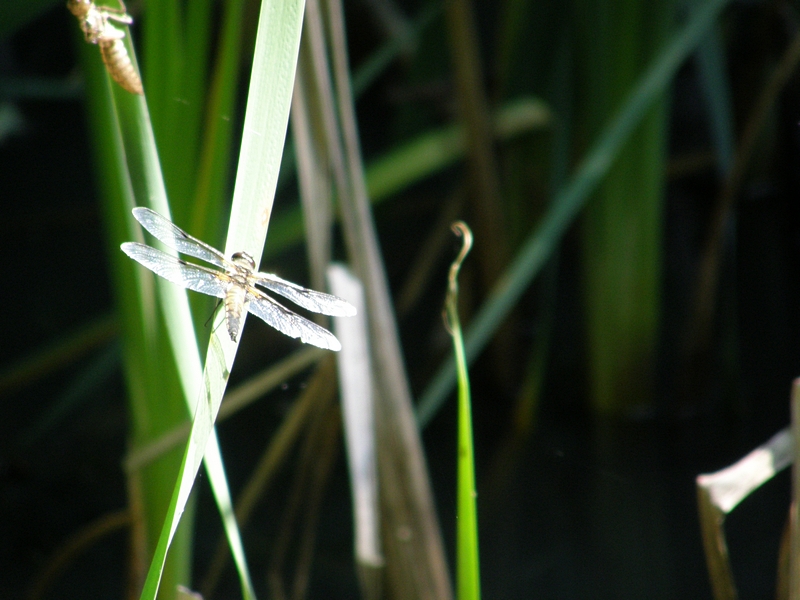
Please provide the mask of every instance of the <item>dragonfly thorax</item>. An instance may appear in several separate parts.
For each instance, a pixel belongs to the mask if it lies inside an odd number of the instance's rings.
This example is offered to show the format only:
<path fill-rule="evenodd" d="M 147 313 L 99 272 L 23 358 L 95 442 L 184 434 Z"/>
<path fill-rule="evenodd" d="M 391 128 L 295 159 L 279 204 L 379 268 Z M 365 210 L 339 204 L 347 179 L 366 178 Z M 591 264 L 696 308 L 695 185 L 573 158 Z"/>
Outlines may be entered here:
<path fill-rule="evenodd" d="M 255 271 L 255 262 L 251 255 L 246 252 L 242 251 L 241 252 L 237 252 L 232 255 L 231 260 L 238 266 L 246 268 L 249 271 Z"/>

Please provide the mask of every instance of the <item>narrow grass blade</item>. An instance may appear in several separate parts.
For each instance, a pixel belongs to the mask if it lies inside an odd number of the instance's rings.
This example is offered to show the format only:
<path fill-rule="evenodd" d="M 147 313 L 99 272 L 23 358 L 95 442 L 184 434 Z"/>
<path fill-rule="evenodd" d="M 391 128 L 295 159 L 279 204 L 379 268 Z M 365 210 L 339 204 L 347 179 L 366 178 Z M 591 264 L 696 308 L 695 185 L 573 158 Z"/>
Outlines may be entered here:
<path fill-rule="evenodd" d="M 190 230 L 206 240 L 218 234 L 216 214 L 220 212 L 224 186 L 227 182 L 231 124 L 225 117 L 232 114 L 236 95 L 241 47 L 240 30 L 244 1 L 236 0 L 226 3 L 223 12 L 223 32 L 218 47 L 211 91 L 206 102 L 208 83 L 208 57 L 212 46 L 213 4 L 210 0 L 199 0 L 183 5 L 179 2 L 160 2 L 148 7 L 145 42 L 150 90 L 148 98 L 154 111 L 154 120 L 159 129 L 159 149 L 164 160 L 164 175 L 168 181 L 171 206 L 189 226 Z M 210 482 L 236 564 L 244 596 L 253 596 L 252 587 L 236 522 L 232 515 L 232 503 L 216 438 L 213 432 L 204 458 Z M 194 382 L 197 387 L 202 380 L 199 354 L 195 351 L 191 366 L 192 374 L 183 376 L 183 382 Z M 179 335 L 172 338 L 174 353 L 178 356 L 191 351 L 186 345 L 178 345 Z M 183 385 L 193 415 L 197 391 Z M 205 303 L 205 299 L 195 298 L 198 304 Z M 168 326 L 178 321 L 169 317 Z M 171 292 L 184 295 L 180 289 Z M 185 327 L 189 321 L 181 321 Z"/>
<path fill-rule="evenodd" d="M 583 271 L 582 280 L 589 398 L 594 412 L 625 416 L 637 410 L 647 411 L 654 401 L 655 369 L 661 317 L 661 285 L 667 109 L 667 93 L 652 101 L 646 113 L 617 153 L 615 160 L 583 211 L 580 228 Z M 634 0 L 620 0 L 613 7 L 602 0 L 581 0 L 578 4 L 576 23 L 577 60 L 584 65 L 577 86 L 582 92 L 577 102 L 577 139 L 591 140 L 628 94 L 646 66 L 667 39 L 674 19 L 673 0 L 655 0 L 645 3 Z"/>
<path fill-rule="evenodd" d="M 453 231 L 463 238 L 463 246 L 458 256 L 451 266 L 448 281 L 448 290 L 445 307 L 448 328 L 452 336 L 458 375 L 458 441 L 457 510 L 456 575 L 458 600 L 480 600 L 480 578 L 473 437 L 470 388 L 467 363 L 458 313 L 458 286 L 457 279 L 459 270 L 472 245 L 472 235 L 470 229 L 462 222 L 458 222 L 453 225 Z"/>
<path fill-rule="evenodd" d="M 723 38 L 720 25 L 716 25 L 700 45 L 697 54 L 700 84 L 705 96 L 711 123 L 711 135 L 715 150 L 719 174 L 723 178 L 727 177 L 733 164 L 736 141 L 734 127 L 733 104 L 731 96 L 731 87 L 727 72 L 727 67 L 724 53 Z"/>
<path fill-rule="evenodd" d="M 313 88 L 313 68 L 317 58 L 312 56 L 321 44 L 313 44 L 310 40 L 311 36 L 306 36 L 307 43 L 301 45 L 298 70 L 292 102 L 292 139 L 294 143 L 299 191 L 305 229 L 306 247 L 310 265 L 311 283 L 313 289 L 325 289 L 325 270 L 331 259 L 332 247 L 332 228 L 333 212 L 331 176 L 324 155 L 324 143 L 313 133 L 322 129 L 323 125 L 315 121 L 314 116 L 319 114 L 312 111 L 308 101 L 308 90 Z"/>
<path fill-rule="evenodd" d="M 145 100 L 112 87 L 125 150 L 125 155 L 131 175 L 131 184 L 136 197 L 149 199 L 150 205 L 163 214 L 169 215 L 169 209 Z M 177 364 L 180 381 L 190 412 L 194 412 L 193 401 L 197 398 L 199 377 L 202 372 L 191 316 L 185 291 L 166 282 L 158 281 L 157 287 L 165 314 L 166 326 Z M 217 441 L 215 434 L 208 455 L 208 469 L 212 486 L 221 502 L 220 510 L 223 515 L 230 512 L 229 493 L 226 510 L 223 490 L 227 490 Z M 188 560 L 175 563 L 180 565 L 175 578 L 184 579 L 188 576 Z M 128 215 L 126 220 L 134 230 L 131 235 L 141 239 L 141 233 L 133 223 L 132 217 Z M 241 547 L 237 530 L 230 533 L 233 545 Z M 140 271 L 138 276 L 149 279 L 153 276 Z M 158 570 L 160 579 L 164 568 L 163 561 Z M 151 400 L 156 400 L 159 395 L 154 389 Z M 157 366 L 152 372 L 157 378 L 159 372 Z M 250 588 L 249 579 L 245 579 L 245 586 Z M 168 472 L 162 470 L 162 476 L 169 476 Z M 157 483 L 159 489 L 167 482 Z"/>
<path fill-rule="evenodd" d="M 371 163 L 366 169 L 365 176 L 370 202 L 378 203 L 428 177 L 445 169 L 463 159 L 466 151 L 465 133 L 459 125 L 453 125 L 420 135 Z M 499 109 L 494 116 L 494 136 L 502 142 L 526 133 L 551 126 L 552 115 L 546 103 L 537 98 L 521 98 L 510 102 Z M 301 212 L 299 208 L 285 212 L 277 217 L 267 253 L 272 256 L 303 239 L 303 221 Z"/>
<path fill-rule="evenodd" d="M 259 261 L 267 231 L 285 136 L 299 43 L 304 2 L 286 0 L 262 4 L 245 119 L 243 138 L 227 241 L 225 250 L 227 255 L 244 250 Z M 180 473 L 146 582 L 142 598 L 155 598 L 166 553 L 189 495 L 222 399 L 238 346 L 228 337 L 222 324 L 225 315 L 220 312 L 214 322 L 202 380 L 203 388 L 198 398 L 195 418 Z"/>
<path fill-rule="evenodd" d="M 195 404 L 200 389 L 202 369 L 190 311 L 185 291 L 167 282 L 158 280 L 157 287 L 165 314 L 165 319 L 184 394 L 190 413 L 196 413 Z M 163 214 L 169 214 L 158 162 L 158 157 L 147 118 L 146 107 L 142 99 L 130 114 L 125 106 L 127 99 L 119 103 L 122 122 L 130 125 L 130 118 L 133 114 L 135 125 L 130 127 L 124 136 L 129 164 L 139 158 L 141 170 L 132 180 L 143 184 L 152 205 Z M 203 447 L 209 478 L 239 570 L 245 597 L 254 597 L 244 558 L 241 540 L 234 519 L 225 516 L 232 514 L 231 502 L 216 434 L 212 428 L 205 433 L 210 440 L 206 451 L 205 440 Z M 175 518 L 165 549 L 169 544 L 177 529 L 178 520 Z M 198 446 L 195 454 L 199 460 L 203 458 L 204 453 Z M 158 568 L 159 578 L 163 570 L 163 560 Z M 148 274 L 141 274 L 148 279 L 152 277 Z"/>
<path fill-rule="evenodd" d="M 370 357 L 368 324 L 363 286 L 353 274 L 343 266 L 333 264 L 328 270 L 331 293 L 347 298 L 356 306 L 358 314 L 350 319 L 338 318 L 334 320 L 335 331 L 342 344 L 342 352 L 337 358 L 341 402 L 350 477 L 353 508 L 355 551 L 357 568 L 364 598 L 380 598 L 383 560 L 381 547 L 380 530 L 381 525 L 379 503 L 374 413 L 374 393 L 375 385 Z"/>
<path fill-rule="evenodd" d="M 315 347 L 304 347 L 288 357 L 266 369 L 228 392 L 218 414 L 217 423 L 221 422 L 248 406 L 295 375 L 319 360 L 326 352 Z M 187 421 L 144 446 L 132 449 L 124 459 L 123 465 L 126 472 L 135 471 L 150 463 L 170 449 L 188 441 L 192 423 Z"/>
<path fill-rule="evenodd" d="M 432 3 L 421 9 L 409 27 L 403 29 L 403 33 L 392 37 L 354 72 L 352 80 L 353 95 L 358 98 L 380 75 L 384 73 L 395 58 L 404 50 L 415 45 L 425 29 L 434 22 L 435 18 L 439 16 L 442 10 L 442 4 Z"/>
<path fill-rule="evenodd" d="M 81 37 L 80 46 L 86 77 L 88 114 L 92 124 L 94 146 L 109 242 L 108 248 L 124 341 L 123 355 L 132 422 L 131 437 L 133 444 L 141 443 L 175 425 L 185 414 L 177 366 L 162 330 L 163 325 L 157 307 L 155 286 L 152 277 L 146 276 L 119 250 L 119 244 L 142 234 L 129 213 L 138 198 L 148 198 L 159 193 L 160 169 L 144 169 L 145 164 L 157 165 L 158 159 L 145 142 L 146 136 L 140 129 L 137 113 L 147 114 L 143 99 L 128 93 L 110 80 L 96 47 L 85 43 Z M 130 486 L 135 504 L 144 508 L 137 512 L 137 527 L 156 536 L 168 498 L 163 492 L 172 488 L 176 471 L 180 463 L 180 454 L 172 453 L 129 480 L 137 483 Z M 189 569 L 188 536 L 181 534 L 166 577 L 171 585 L 186 580 Z M 135 564 L 143 564 L 147 559 L 144 543 L 135 546 Z M 130 57 L 135 62 L 135 56 L 126 31 L 125 43 Z M 149 181 L 145 174 L 156 174 L 156 181 Z"/>
<path fill-rule="evenodd" d="M 229 171 L 227 167 L 232 142 L 233 124 L 230 116 L 235 112 L 242 50 L 242 28 L 245 0 L 232 0 L 225 3 L 223 10 L 222 29 L 209 89 L 206 95 L 205 132 L 198 158 L 198 165 L 191 220 L 192 230 L 202 234 L 200 239 L 215 240 L 220 232 L 210 226 L 216 220 L 211 216 L 220 214 L 228 183 Z"/>
<path fill-rule="evenodd" d="M 469 363 L 476 358 L 523 293 L 551 256 L 567 229 L 572 224 L 589 197 L 607 173 L 620 150 L 653 103 L 663 94 L 680 65 L 704 38 L 729 0 L 709 0 L 693 12 L 685 25 L 675 35 L 643 75 L 618 113 L 611 119 L 581 163 L 575 175 L 556 196 L 552 206 L 540 224 L 528 238 L 508 269 L 504 272 L 467 332 L 465 344 Z M 453 359 L 448 359 L 440 368 L 419 400 L 418 421 L 423 427 L 429 422 L 453 387 L 456 377 Z"/>
<path fill-rule="evenodd" d="M 259 502 L 265 495 L 297 442 L 315 415 L 324 410 L 332 400 L 330 381 L 335 376 L 334 359 L 330 352 L 325 352 L 307 386 L 286 415 L 279 428 L 270 439 L 250 478 L 241 491 L 236 501 L 236 519 L 242 525 L 246 524 Z M 205 597 L 212 597 L 227 559 L 227 548 L 220 542 L 202 581 L 201 589 Z M 324 352 L 314 348 L 315 352 L 320 355 Z"/>
<path fill-rule="evenodd" d="M 402 540 L 396 536 L 386 536 L 387 577 L 390 596 L 413 597 L 428 595 L 447 600 L 452 594 L 444 548 L 420 435 L 414 419 L 411 391 L 406 372 L 386 274 L 370 209 L 350 81 L 343 5 L 340 0 L 327 0 L 328 27 L 338 123 L 341 140 L 331 150 L 347 249 L 353 268 L 365 286 L 365 294 L 370 323 L 372 358 L 374 362 L 381 402 L 376 404 L 376 426 L 378 433 L 381 486 L 387 491 L 380 498 L 389 528 L 407 527 L 411 533 L 410 539 Z"/>

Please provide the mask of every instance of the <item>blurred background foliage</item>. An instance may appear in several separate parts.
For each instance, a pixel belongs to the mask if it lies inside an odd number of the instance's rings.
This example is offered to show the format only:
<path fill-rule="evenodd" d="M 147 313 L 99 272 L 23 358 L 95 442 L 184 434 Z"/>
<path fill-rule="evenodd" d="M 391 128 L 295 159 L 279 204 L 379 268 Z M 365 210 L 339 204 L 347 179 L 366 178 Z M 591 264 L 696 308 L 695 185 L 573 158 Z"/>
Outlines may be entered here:
<path fill-rule="evenodd" d="M 697 520 L 693 477 L 731 462 L 787 424 L 790 381 L 797 375 L 800 220 L 798 208 L 798 3 L 766 1 L 715 2 L 724 7 L 632 135 L 536 277 L 472 365 L 483 588 L 488 598 L 709 597 Z M 471 224 L 476 237 L 473 254 L 460 273 L 462 324 L 489 305 L 507 269 L 659 54 L 705 2 L 610 0 L 471 2 L 347 2 L 347 30 L 363 154 L 412 389 L 422 398 L 450 347 L 441 319 L 447 269 L 455 249 L 448 225 L 458 217 Z M 4 1 L 0 7 L 0 175 L 2 267 L 7 310 L 0 378 L 5 416 L 0 427 L 3 520 L 0 571 L 8 597 L 18 597 L 33 586 L 71 535 L 107 516 L 110 531 L 68 558 L 53 585 L 51 597 L 120 597 L 128 570 L 123 517 L 127 494 L 120 466 L 130 434 L 110 284 L 115 257 L 107 254 L 87 124 L 75 22 L 61 2 Z M 219 245 L 225 208 L 252 42 L 251 28 L 242 25 L 225 39 L 225 3 L 212 4 L 212 16 L 159 12 L 159 1 L 129 2 L 136 45 L 151 43 L 139 56 L 170 198 L 203 198 L 174 219 L 208 242 Z M 760 491 L 727 523 L 734 570 L 742 597 L 774 597 L 778 541 L 789 501 L 787 476 Z M 307 597 L 352 597 L 356 593 L 345 470 L 341 460 L 325 491 Z M 276 431 L 310 377 L 303 372 L 219 428 L 232 489 L 240 489 L 270 433 Z M 267 244 L 268 270 L 308 283 L 292 152 L 287 152 Z M 453 391 L 425 429 L 424 440 L 444 536 L 452 560 L 455 448 Z M 261 594 L 292 469 L 284 468 L 243 535 L 256 588 Z M 296 349 L 295 342 L 254 326 L 243 341 L 232 384 Z M 199 580 L 207 568 L 220 528 L 210 494 L 200 478 L 193 564 Z M 230 142 L 199 142 L 203 102 L 229 105 Z M 230 79 L 222 81 L 203 67 L 226 41 L 242 45 Z M 210 43 L 176 34 L 175 18 L 191 32 L 207 17 Z M 502 126 L 497 117 L 521 102 L 530 109 Z M 236 579 L 229 568 L 218 597 L 236 594 Z M 242 2 L 238 23 L 251 23 L 257 2 Z"/>

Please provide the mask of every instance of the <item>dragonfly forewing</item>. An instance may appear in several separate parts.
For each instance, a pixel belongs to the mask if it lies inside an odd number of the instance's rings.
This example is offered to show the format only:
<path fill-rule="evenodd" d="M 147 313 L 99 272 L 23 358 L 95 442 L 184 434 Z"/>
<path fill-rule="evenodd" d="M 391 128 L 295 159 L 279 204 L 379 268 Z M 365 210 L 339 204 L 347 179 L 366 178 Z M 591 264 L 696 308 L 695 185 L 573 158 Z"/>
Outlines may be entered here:
<path fill-rule="evenodd" d="M 205 261 L 226 269 L 226 260 L 223 254 L 214 248 L 182 230 L 160 214 L 146 207 L 135 207 L 133 211 L 134 216 L 146 230 L 163 243 L 179 252 Z"/>
<path fill-rule="evenodd" d="M 155 248 L 135 242 L 126 242 L 120 247 L 127 255 L 163 278 L 182 287 L 205 294 L 221 298 L 225 297 L 229 279 L 226 274 L 189 263 Z"/>

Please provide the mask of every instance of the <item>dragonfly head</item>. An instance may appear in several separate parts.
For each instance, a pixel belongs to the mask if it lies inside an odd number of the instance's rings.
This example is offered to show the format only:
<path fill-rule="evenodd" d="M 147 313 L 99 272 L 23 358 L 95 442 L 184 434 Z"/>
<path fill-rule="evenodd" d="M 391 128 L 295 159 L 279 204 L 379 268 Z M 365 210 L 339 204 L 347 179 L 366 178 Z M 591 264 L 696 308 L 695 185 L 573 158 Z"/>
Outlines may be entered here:
<path fill-rule="evenodd" d="M 92 0 L 68 0 L 67 4 L 67 8 L 77 17 L 83 17 L 88 13 L 92 3 Z"/>
<path fill-rule="evenodd" d="M 246 252 L 243 251 L 234 253 L 231 258 L 234 263 L 251 271 L 255 270 L 255 262 L 253 258 Z"/>

